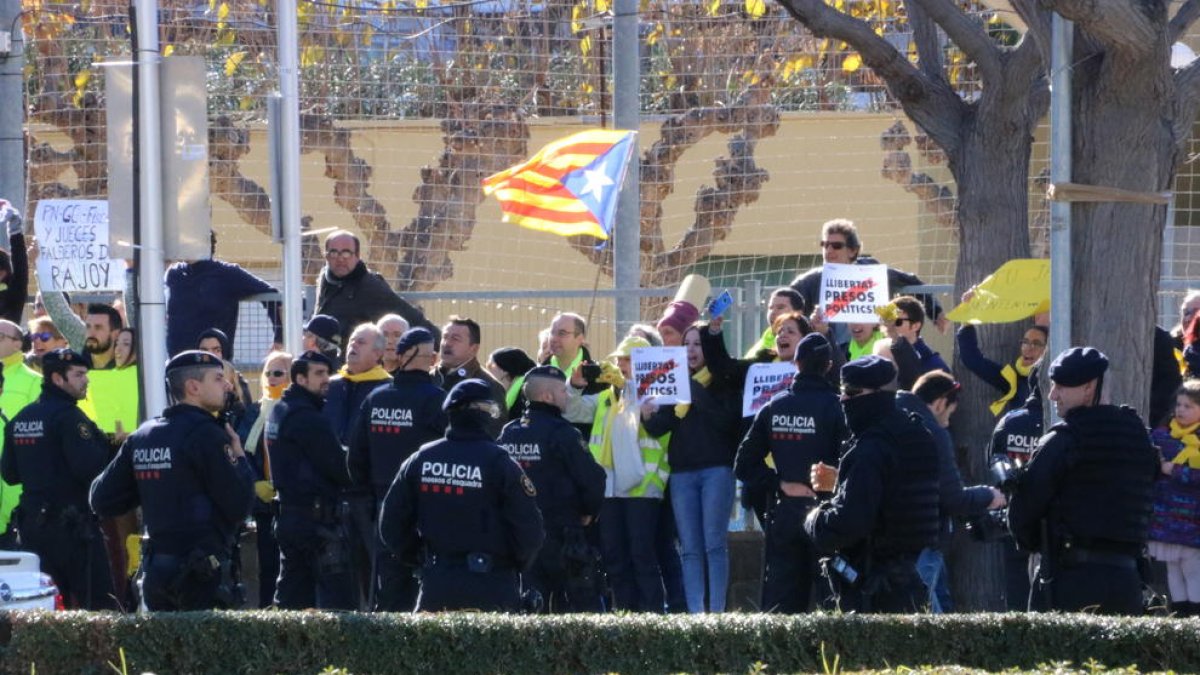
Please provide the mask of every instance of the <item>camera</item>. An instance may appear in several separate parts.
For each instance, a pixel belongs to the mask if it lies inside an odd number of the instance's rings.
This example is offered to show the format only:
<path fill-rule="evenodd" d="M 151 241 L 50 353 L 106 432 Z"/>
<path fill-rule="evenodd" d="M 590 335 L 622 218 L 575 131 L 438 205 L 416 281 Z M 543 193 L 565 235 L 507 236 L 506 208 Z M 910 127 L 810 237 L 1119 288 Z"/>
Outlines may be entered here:
<path fill-rule="evenodd" d="M 601 374 L 602 370 L 601 366 L 598 364 L 585 363 L 580 365 L 580 371 L 585 380 L 590 384 L 593 384 Z"/>
<path fill-rule="evenodd" d="M 998 541 L 1008 536 L 1007 517 L 1007 507 L 966 520 L 966 528 L 974 540 L 982 542 Z M 995 455 L 990 462 L 988 471 L 992 486 L 1004 493 L 1005 497 L 1010 497 L 1025 470 L 1023 464 L 1005 455 Z"/>

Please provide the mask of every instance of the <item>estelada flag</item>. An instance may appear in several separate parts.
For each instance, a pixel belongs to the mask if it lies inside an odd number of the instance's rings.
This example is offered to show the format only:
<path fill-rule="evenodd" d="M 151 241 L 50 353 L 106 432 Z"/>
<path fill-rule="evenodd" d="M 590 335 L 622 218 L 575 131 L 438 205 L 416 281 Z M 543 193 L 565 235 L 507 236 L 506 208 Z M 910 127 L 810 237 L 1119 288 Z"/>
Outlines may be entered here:
<path fill-rule="evenodd" d="M 587 235 L 606 240 L 612 232 L 617 200 L 634 147 L 635 132 L 595 129 L 577 133 L 548 144 L 529 160 L 483 179 L 484 195 L 495 194 L 504 213 L 503 220 L 528 228 L 566 236 Z"/>

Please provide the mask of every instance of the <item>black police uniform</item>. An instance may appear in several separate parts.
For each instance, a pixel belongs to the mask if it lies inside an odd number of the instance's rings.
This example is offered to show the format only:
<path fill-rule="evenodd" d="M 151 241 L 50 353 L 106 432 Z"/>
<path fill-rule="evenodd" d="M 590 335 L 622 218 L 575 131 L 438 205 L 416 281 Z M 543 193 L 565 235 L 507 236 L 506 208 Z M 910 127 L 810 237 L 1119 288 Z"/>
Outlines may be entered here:
<path fill-rule="evenodd" d="M 88 505 L 88 491 L 92 481 L 104 468 L 109 458 L 109 448 L 105 435 L 77 408 L 77 400 L 46 379 L 38 400 L 20 411 L 5 428 L 1 473 L 7 483 L 24 485 L 17 512 L 17 526 L 23 547 L 39 555 L 42 570 L 54 579 L 68 608 L 99 609 L 116 608 L 109 563 L 98 522 Z M 72 358 L 83 364 L 81 356 L 72 354 Z"/>
<path fill-rule="evenodd" d="M 443 436 L 447 421 L 441 406 L 446 394 L 435 385 L 427 372 L 398 370 L 393 375 L 393 384 L 380 387 L 371 393 L 364 402 L 351 437 L 347 461 L 354 485 L 371 488 L 376 502 L 376 515 L 402 463 L 426 443 Z M 403 564 L 377 540 L 374 547 L 373 584 L 374 601 L 372 608 L 381 611 L 411 611 L 416 602 L 417 586 L 413 568 Z"/>
<path fill-rule="evenodd" d="M 1101 613 L 1136 614 L 1142 613 L 1142 580 L 1137 566 L 1147 539 L 1153 500 L 1153 484 L 1159 472 L 1158 455 L 1139 416 L 1132 408 L 1103 405 L 1074 408 L 1041 441 L 1009 504 L 1009 526 L 1020 548 L 1042 552 L 1037 580 L 1045 606 L 1070 612 L 1096 606 Z"/>
<path fill-rule="evenodd" d="M 1043 410 L 1041 398 L 1037 392 L 1035 380 L 1031 380 L 1031 394 L 1022 407 L 1006 413 L 994 429 L 990 443 L 990 454 L 994 456 L 1004 456 L 1021 466 L 1027 465 L 1043 431 Z M 1030 601 L 1029 553 L 1017 547 L 1014 540 L 1005 532 L 1002 542 L 1005 570 L 1005 606 L 1010 611 L 1026 611 Z"/>
<path fill-rule="evenodd" d="M 514 611 L 521 605 L 518 573 L 532 563 L 545 535 L 533 484 L 507 452 L 492 440 L 486 428 L 493 418 L 482 411 L 462 407 L 473 401 L 491 400 L 487 383 L 468 379 L 454 388 L 447 399 L 449 427 L 445 438 L 426 445 L 405 461 L 384 502 L 380 518 L 380 534 L 385 544 L 407 564 L 422 567 L 417 611 L 468 609 Z"/>
<path fill-rule="evenodd" d="M 758 412 L 747 435 L 741 442 L 735 463 L 736 477 L 750 490 L 771 496 L 767 510 L 764 550 L 765 566 L 761 606 L 764 612 L 799 613 L 808 611 L 814 579 L 817 575 L 817 555 L 804 528 L 804 519 L 817 501 L 815 497 L 789 497 L 779 492 L 780 481 L 810 484 L 812 466 L 820 461 L 833 467 L 839 463 L 842 444 L 849 434 L 837 393 L 823 376 L 801 374 L 796 376 L 789 390 L 778 394 Z M 773 457 L 775 469 L 765 463 L 768 455 Z"/>
<path fill-rule="evenodd" d="M 536 500 L 544 521 L 545 541 L 529 573 L 523 578 L 542 595 L 547 610 L 553 612 L 594 612 L 604 610 L 598 590 L 599 559 L 595 548 L 589 545 L 582 524 L 583 517 L 598 517 L 604 499 L 605 473 L 587 449 L 577 429 L 562 417 L 562 410 L 543 402 L 530 402 L 522 418 L 506 425 L 497 441 L 522 468 L 537 490 Z"/>
<path fill-rule="evenodd" d="M 271 453 L 274 481 L 279 507 L 274 530 L 282 558 L 275 599 L 280 608 L 356 609 L 359 605 L 355 596 L 348 537 L 338 511 L 340 491 L 350 484 L 344 452 L 331 423 L 320 411 L 324 400 L 293 382 L 272 410 L 266 431 Z"/>
<path fill-rule="evenodd" d="M 93 483 L 89 503 L 100 517 L 113 517 L 141 505 L 145 532 L 141 586 L 142 596 L 147 606 L 154 611 L 230 608 L 240 605 L 230 557 L 237 530 L 252 511 L 254 474 L 247 458 L 234 456 L 229 436 L 212 413 L 191 404 L 177 404 L 166 409 L 162 417 L 147 421 L 128 437 L 115 458 Z M 187 365 L 221 367 L 218 358 L 190 350 L 174 357 L 166 369 Z"/>
<path fill-rule="evenodd" d="M 812 509 L 804 525 L 819 553 L 837 554 L 825 567 L 842 610 L 896 613 L 920 611 L 928 603 L 928 592 L 915 569 L 920 550 L 937 545 L 939 529 L 939 464 L 937 446 L 918 418 L 897 409 L 893 391 L 876 391 L 843 400 L 848 425 L 852 433 L 851 444 L 841 461 L 834 497 Z M 866 356 L 843 366 L 841 373 L 844 386 L 878 390 L 895 379 L 895 366 L 878 356 Z"/>

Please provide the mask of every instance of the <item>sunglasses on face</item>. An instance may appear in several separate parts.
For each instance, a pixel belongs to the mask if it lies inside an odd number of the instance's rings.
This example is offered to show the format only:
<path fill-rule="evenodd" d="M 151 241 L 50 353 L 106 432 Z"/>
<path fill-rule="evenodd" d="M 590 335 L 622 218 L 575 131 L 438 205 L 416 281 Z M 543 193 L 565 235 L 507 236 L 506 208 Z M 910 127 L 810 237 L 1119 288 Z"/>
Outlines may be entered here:
<path fill-rule="evenodd" d="M 847 247 L 845 242 L 829 241 L 821 241 L 820 244 L 821 248 L 836 250 L 834 251 L 839 251 Z"/>
<path fill-rule="evenodd" d="M 265 374 L 269 377 L 279 378 L 284 377 L 287 373 L 282 370 L 270 370 Z"/>
<path fill-rule="evenodd" d="M 903 326 L 905 322 L 913 323 L 913 320 L 906 318 L 898 318 L 894 320 L 893 325 L 898 328 Z"/>
<path fill-rule="evenodd" d="M 39 332 L 30 334 L 30 339 L 37 341 L 47 342 L 55 338 L 54 334 L 49 332 Z"/>

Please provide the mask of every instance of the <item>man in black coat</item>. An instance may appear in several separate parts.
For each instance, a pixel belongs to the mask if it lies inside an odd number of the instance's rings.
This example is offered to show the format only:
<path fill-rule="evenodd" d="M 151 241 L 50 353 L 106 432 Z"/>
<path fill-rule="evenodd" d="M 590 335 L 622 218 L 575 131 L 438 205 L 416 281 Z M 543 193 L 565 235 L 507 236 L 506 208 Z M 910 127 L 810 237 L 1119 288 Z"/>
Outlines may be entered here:
<path fill-rule="evenodd" d="M 1050 366 L 1051 390 L 1049 396 L 1062 420 L 1041 438 L 1025 473 L 1021 476 L 1009 505 L 1009 527 L 1020 548 L 1041 553 L 1036 583 L 1049 608 L 1064 611 L 1095 609 L 1104 614 L 1140 614 L 1143 610 L 1140 565 L 1147 539 L 1154 494 L 1154 483 L 1160 471 L 1160 455 L 1150 440 L 1143 422 L 1134 409 L 1101 403 L 1108 358 L 1092 347 L 1074 347 L 1060 354 Z"/>
<path fill-rule="evenodd" d="M 825 565 L 841 609 L 888 613 L 909 613 L 923 610 L 927 604 L 927 592 L 915 568 L 920 551 L 936 544 L 939 526 L 938 457 L 935 442 L 919 421 L 895 407 L 895 393 L 884 389 L 894 381 L 897 371 L 891 362 L 871 354 L 842 366 L 842 403 L 853 438 L 840 464 L 833 498 L 814 507 L 804 525 L 818 552 L 832 556 Z M 818 491 L 829 489 L 819 480 L 813 484 Z"/>

